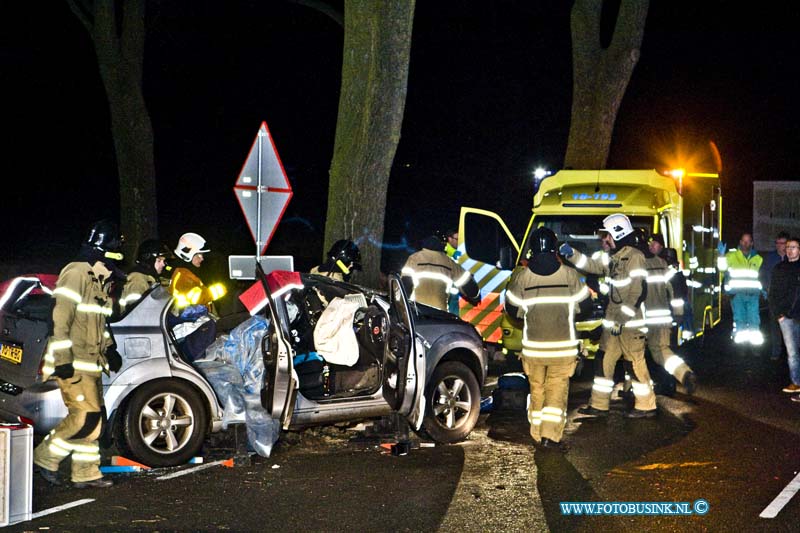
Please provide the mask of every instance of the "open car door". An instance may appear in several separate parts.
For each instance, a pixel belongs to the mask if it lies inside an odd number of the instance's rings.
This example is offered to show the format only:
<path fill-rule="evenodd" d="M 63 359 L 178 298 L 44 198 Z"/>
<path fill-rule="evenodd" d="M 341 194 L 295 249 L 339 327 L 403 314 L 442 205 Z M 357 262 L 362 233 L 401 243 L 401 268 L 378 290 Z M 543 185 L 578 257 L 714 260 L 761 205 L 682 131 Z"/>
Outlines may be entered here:
<path fill-rule="evenodd" d="M 384 398 L 393 409 L 406 416 L 413 427 L 419 430 L 425 410 L 425 397 L 424 392 L 426 370 L 425 365 L 425 350 L 423 342 L 415 333 L 413 318 L 405 291 L 399 278 L 395 273 L 389 276 L 390 324 L 388 343 L 384 353 L 382 390 Z"/>
<path fill-rule="evenodd" d="M 516 263 L 520 247 L 503 220 L 495 213 L 481 209 L 462 207 L 460 215 L 458 256 L 456 259 L 462 267 L 471 272 L 480 289 L 481 301 L 476 307 L 461 299 L 459 303 L 459 316 L 476 327 L 487 342 L 496 343 L 502 339 L 503 302 L 501 297 Z"/>
<path fill-rule="evenodd" d="M 289 342 L 288 319 L 283 297 L 289 290 L 303 287 L 297 272 L 275 271 L 266 276 L 259 268 L 259 278 L 263 285 L 267 298 L 266 317 L 269 322 L 268 330 L 262 341 L 262 353 L 265 369 L 261 394 L 261 404 L 274 420 L 279 420 L 283 429 L 288 429 L 294 409 L 298 385 L 293 368 L 293 351 Z"/>

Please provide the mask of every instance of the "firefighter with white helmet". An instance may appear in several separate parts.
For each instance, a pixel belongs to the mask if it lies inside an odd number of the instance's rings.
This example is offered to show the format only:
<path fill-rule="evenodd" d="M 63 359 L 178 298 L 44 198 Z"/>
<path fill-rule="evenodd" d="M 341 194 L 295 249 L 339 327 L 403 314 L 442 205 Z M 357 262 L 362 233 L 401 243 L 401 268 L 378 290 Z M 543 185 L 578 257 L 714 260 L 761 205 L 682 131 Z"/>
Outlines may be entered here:
<path fill-rule="evenodd" d="M 204 260 L 204 254 L 212 251 L 206 247 L 206 240 L 198 234 L 189 232 L 191 233 L 184 233 L 179 239 L 178 244 L 174 251 L 175 255 L 184 261 L 192 264 L 195 268 L 199 268 Z"/>
<path fill-rule="evenodd" d="M 566 243 L 561 246 L 560 253 L 571 261 L 577 268 L 590 273 L 606 276 L 609 284 L 608 303 L 604 320 L 601 344 L 605 350 L 602 359 L 595 359 L 595 376 L 589 405 L 579 409 L 579 413 L 597 416 L 607 415 L 614 385 L 613 376 L 617 361 L 622 357 L 631 376 L 635 402 L 634 409 L 624 415 L 629 418 L 648 418 L 656 415 L 656 401 L 644 355 L 645 337 L 644 300 L 646 296 L 645 280 L 647 275 L 643 253 L 635 247 L 636 235 L 628 217 L 623 214 L 613 214 L 605 218 L 601 229 L 608 233 L 604 238 L 610 248 L 610 259 L 607 266 L 601 261 L 592 259 L 574 250 Z"/>
<path fill-rule="evenodd" d="M 528 377 L 530 388 L 528 415 L 531 436 L 540 448 L 564 451 L 561 441 L 566 420 L 569 380 L 575 370 L 581 348 L 575 329 L 576 314 L 580 320 L 591 313 L 591 302 L 588 289 L 575 269 L 562 265 L 557 256 L 557 236 L 549 228 L 538 228 L 530 236 L 530 256 L 526 267 L 518 267 L 511 276 L 505 295 L 505 310 L 511 317 L 524 320 L 521 358 L 524 371 Z"/>
<path fill-rule="evenodd" d="M 112 313 L 112 299 L 108 292 L 114 278 L 124 279 L 124 275 L 116 266 L 114 262 L 122 259 L 121 249 L 122 241 L 117 224 L 109 220 L 102 220 L 92 225 L 76 258 L 61 270 L 53 295 L 55 302 L 53 310 L 53 332 L 50 338 L 42 369 L 43 379 L 55 378 L 68 411 L 67 415 L 34 450 L 34 462 L 39 468 L 40 475 L 51 484 L 59 485 L 58 468 L 62 460 L 71 455 L 71 479 L 75 488 L 101 488 L 113 485 L 112 481 L 104 479 L 99 467 L 101 458 L 98 440 L 105 422 L 101 374 L 118 371 L 122 363 L 106 325 L 106 320 Z"/>

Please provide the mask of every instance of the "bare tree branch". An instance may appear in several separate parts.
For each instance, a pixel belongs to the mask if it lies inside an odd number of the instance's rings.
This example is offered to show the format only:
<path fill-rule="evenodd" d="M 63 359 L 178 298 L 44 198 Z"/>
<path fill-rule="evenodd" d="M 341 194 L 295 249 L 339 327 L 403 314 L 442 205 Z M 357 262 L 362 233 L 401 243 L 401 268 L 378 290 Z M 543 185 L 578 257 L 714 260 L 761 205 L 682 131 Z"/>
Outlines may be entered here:
<path fill-rule="evenodd" d="M 73 13 L 84 26 L 91 36 L 93 30 L 93 25 L 94 23 L 92 15 L 92 4 L 91 0 L 66 0 L 69 7 Z"/>
<path fill-rule="evenodd" d="M 337 23 L 340 27 L 344 28 L 344 20 L 343 13 L 321 0 L 286 0 L 293 3 L 314 9 L 326 15 Z"/>

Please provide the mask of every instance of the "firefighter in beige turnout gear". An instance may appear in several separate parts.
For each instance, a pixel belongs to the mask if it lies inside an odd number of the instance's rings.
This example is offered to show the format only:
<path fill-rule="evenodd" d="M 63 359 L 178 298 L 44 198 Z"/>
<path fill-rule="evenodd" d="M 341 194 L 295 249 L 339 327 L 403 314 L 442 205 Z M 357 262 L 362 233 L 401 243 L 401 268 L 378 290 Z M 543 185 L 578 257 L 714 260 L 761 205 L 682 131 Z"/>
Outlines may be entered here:
<path fill-rule="evenodd" d="M 103 220 L 92 226 L 77 258 L 62 269 L 53 294 L 56 302 L 53 311 L 53 334 L 50 339 L 43 369 L 43 380 L 53 377 L 57 380 L 68 414 L 34 450 L 34 463 L 40 468 L 39 472 L 49 483 L 60 484 L 57 472 L 61 461 L 71 455 L 71 479 L 76 488 L 111 486 L 112 482 L 103 478 L 99 468 L 101 456 L 98 441 L 104 422 L 101 373 L 120 370 L 121 361 L 106 326 L 106 318 L 112 314 L 112 302 L 107 292 L 109 282 L 119 271 L 110 259 L 121 259 L 120 249 L 121 241 L 116 224 Z"/>
<path fill-rule="evenodd" d="M 578 409 L 581 414 L 600 416 L 608 414 L 611 394 L 614 387 L 614 369 L 619 358 L 623 356 L 628 372 L 631 376 L 635 403 L 634 409 L 624 415 L 629 418 L 640 418 L 656 416 L 656 401 L 645 359 L 645 332 L 644 305 L 646 269 L 643 253 L 634 246 L 635 237 L 633 228 L 628 217 L 622 214 L 614 214 L 605 218 L 601 230 L 608 232 L 604 238 L 610 247 L 610 256 L 608 266 L 599 260 L 594 260 L 576 251 L 566 243 L 560 247 L 561 254 L 569 258 L 576 268 L 591 273 L 606 276 L 609 287 L 609 299 L 603 324 L 601 346 L 606 350 L 601 358 L 595 358 L 595 376 L 589 406 Z"/>
<path fill-rule="evenodd" d="M 681 357 L 674 353 L 670 346 L 670 339 L 674 314 L 676 322 L 680 322 L 684 311 L 683 306 L 683 300 L 675 296 L 671 282 L 671 277 L 679 273 L 669 265 L 664 259 L 653 254 L 648 248 L 644 248 L 647 277 L 647 294 L 645 304 L 645 320 L 647 328 L 646 342 L 654 362 L 661 366 L 685 387 L 687 393 L 693 394 L 696 384 L 696 378 L 692 370 Z"/>
<path fill-rule="evenodd" d="M 448 311 L 448 299 L 450 294 L 461 294 L 466 300 L 475 305 L 480 301 L 479 287 L 469 271 L 464 270 L 462 266 L 450 258 L 444 251 L 444 242 L 436 236 L 430 236 L 422 241 L 422 249 L 409 256 L 401 272 L 406 290 L 410 295 L 410 299 L 444 311 Z"/>
<path fill-rule="evenodd" d="M 588 289 L 574 269 L 562 265 L 557 258 L 557 236 L 548 228 L 538 228 L 530 235 L 531 253 L 527 267 L 519 267 L 512 275 L 505 293 L 505 311 L 513 318 L 523 319 L 522 364 L 530 385 L 528 416 L 531 436 L 537 444 L 544 448 L 566 450 L 560 444 L 567 415 L 569 379 L 574 373 L 581 348 L 575 329 L 576 313 L 581 318 L 591 312 L 591 302 Z"/>

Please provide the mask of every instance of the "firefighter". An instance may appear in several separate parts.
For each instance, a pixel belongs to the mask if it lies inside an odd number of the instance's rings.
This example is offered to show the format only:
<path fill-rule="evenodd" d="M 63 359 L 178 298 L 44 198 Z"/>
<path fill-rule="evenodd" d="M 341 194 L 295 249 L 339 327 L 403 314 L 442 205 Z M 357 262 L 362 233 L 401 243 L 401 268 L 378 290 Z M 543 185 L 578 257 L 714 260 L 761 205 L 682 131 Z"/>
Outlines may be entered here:
<path fill-rule="evenodd" d="M 634 408 L 624 415 L 629 418 L 649 418 L 656 415 L 656 401 L 644 355 L 645 329 L 643 304 L 646 293 L 645 279 L 647 275 L 643 253 L 635 247 L 635 235 L 630 220 L 624 214 L 612 214 L 603 219 L 603 230 L 608 233 L 604 238 L 609 248 L 609 265 L 604 265 L 602 261 L 589 258 L 564 243 L 559 250 L 562 255 L 570 259 L 576 267 L 587 272 L 606 276 L 609 286 L 608 303 L 604 320 L 601 344 L 605 351 L 602 358 L 595 358 L 595 376 L 589 405 L 578 410 L 581 414 L 604 416 L 608 414 L 610 397 L 614 387 L 613 374 L 618 359 L 623 356 L 627 372 L 631 377 L 635 403 Z"/>
<path fill-rule="evenodd" d="M 738 249 L 733 249 L 725 253 L 726 243 L 720 243 L 718 250 L 719 254 L 718 263 L 719 270 L 725 272 L 724 290 L 731 295 L 731 304 L 733 312 L 733 339 L 736 344 L 748 343 L 754 346 L 759 346 L 763 344 L 763 336 L 760 330 L 759 301 L 763 288 L 759 278 L 759 271 L 763 260 L 753 247 L 753 239 L 750 233 L 746 232 L 741 235 Z"/>
<path fill-rule="evenodd" d="M 205 255 L 211 251 L 203 237 L 195 233 L 185 233 L 180 238 L 174 252 L 176 256 L 188 264 L 174 269 L 170 280 L 169 291 L 176 300 L 175 311 L 198 305 L 205 306 L 209 312 L 214 313 L 214 301 L 225 295 L 226 291 L 224 284 L 217 283 L 207 286 L 202 282 L 199 272 L 204 261 Z"/>
<path fill-rule="evenodd" d="M 567 413 L 569 379 L 574 373 L 581 348 L 576 336 L 575 319 L 583 319 L 591 313 L 591 302 L 588 289 L 575 270 L 561 264 L 557 256 L 557 237 L 551 229 L 541 227 L 533 231 L 530 238 L 530 254 L 527 266 L 515 270 L 506 289 L 505 310 L 512 318 L 524 319 L 522 362 L 530 387 L 528 414 L 531 435 L 537 445 L 545 449 L 566 450 L 561 441 Z"/>
<path fill-rule="evenodd" d="M 121 275 L 113 261 L 123 258 L 119 252 L 122 242 L 117 225 L 109 220 L 102 220 L 92 225 L 76 259 L 66 265 L 61 271 L 54 291 L 53 328 L 42 370 L 43 379 L 55 378 L 68 411 L 67 415 L 34 450 L 34 462 L 39 468 L 40 475 L 51 484 L 60 485 L 58 470 L 61 461 L 71 454 L 71 480 L 76 488 L 104 488 L 113 485 L 112 480 L 104 479 L 99 469 L 100 461 L 99 437 L 105 424 L 103 402 L 101 373 L 120 370 L 122 360 L 116 351 L 105 321 L 112 312 L 112 301 L 107 289 L 115 274 Z"/>
<path fill-rule="evenodd" d="M 441 239 L 435 236 L 429 236 L 422 241 L 422 249 L 410 255 L 401 271 L 406 289 L 410 294 L 410 299 L 418 302 L 444 311 L 448 311 L 448 295 L 460 293 L 466 300 L 475 306 L 480 300 L 480 292 L 477 284 L 470 273 L 449 257 L 444 251 L 444 244 Z"/>
<path fill-rule="evenodd" d="M 131 303 L 139 300 L 155 283 L 160 282 L 163 273 L 170 268 L 167 264 L 167 259 L 174 257 L 169 249 L 160 241 L 153 239 L 149 239 L 142 242 L 137 251 L 136 263 L 128 273 L 127 278 L 119 304 L 124 308 Z"/>
<path fill-rule="evenodd" d="M 331 247 L 327 254 L 327 258 L 325 262 L 311 269 L 310 273 L 326 276 L 339 281 L 349 282 L 353 270 L 362 270 L 360 250 L 356 244 L 351 240 L 342 239 L 335 242 Z"/>
<path fill-rule="evenodd" d="M 680 275 L 676 270 L 670 267 L 664 259 L 651 252 L 649 245 L 643 249 L 647 274 L 647 291 L 645 303 L 645 321 L 647 329 L 646 342 L 654 362 L 661 366 L 679 382 L 683 385 L 688 394 L 693 394 L 696 387 L 696 376 L 683 359 L 673 352 L 670 346 L 670 339 L 674 314 L 674 320 L 678 323 L 682 322 L 684 300 L 675 296 L 671 279 L 676 275 Z"/>

